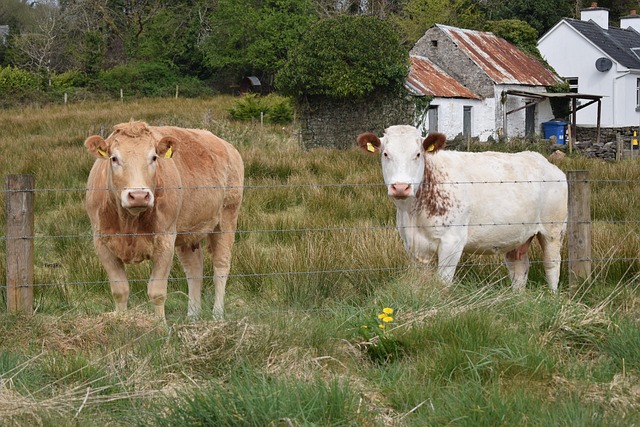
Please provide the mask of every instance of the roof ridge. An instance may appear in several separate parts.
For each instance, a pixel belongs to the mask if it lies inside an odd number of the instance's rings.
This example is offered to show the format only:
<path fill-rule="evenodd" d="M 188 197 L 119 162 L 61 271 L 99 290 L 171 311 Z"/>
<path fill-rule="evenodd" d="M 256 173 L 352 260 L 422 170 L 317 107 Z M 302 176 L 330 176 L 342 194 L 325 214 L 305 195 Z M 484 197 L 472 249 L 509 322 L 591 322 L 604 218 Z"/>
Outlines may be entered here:
<path fill-rule="evenodd" d="M 631 50 L 634 48 L 624 41 L 621 36 L 632 36 L 638 39 L 637 47 L 640 48 L 640 33 L 617 27 L 603 28 L 592 20 L 586 21 L 573 18 L 563 18 L 567 23 L 586 38 L 594 44 L 607 55 L 623 66 L 634 69 L 640 69 L 640 58 Z"/>

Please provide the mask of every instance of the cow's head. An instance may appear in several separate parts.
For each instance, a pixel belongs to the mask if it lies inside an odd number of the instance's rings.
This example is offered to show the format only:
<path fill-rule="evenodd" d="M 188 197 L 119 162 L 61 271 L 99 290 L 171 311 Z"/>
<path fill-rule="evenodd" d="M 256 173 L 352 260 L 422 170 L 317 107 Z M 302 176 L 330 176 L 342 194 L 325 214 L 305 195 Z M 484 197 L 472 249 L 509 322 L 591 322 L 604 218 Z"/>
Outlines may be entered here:
<path fill-rule="evenodd" d="M 387 128 L 382 138 L 378 138 L 375 134 L 369 132 L 359 135 L 357 139 L 360 148 L 369 153 L 381 153 L 382 171 L 385 183 L 388 189 L 388 195 L 397 200 L 403 200 L 414 196 L 423 178 L 425 165 L 424 156 L 434 154 L 443 147 L 446 139 L 444 135 L 439 133 L 433 133 L 423 140 L 418 129 L 412 126 L 399 125 Z"/>
<path fill-rule="evenodd" d="M 155 140 L 146 124 L 141 122 L 133 122 L 116 126 L 115 130 L 106 140 L 97 135 L 91 136 L 85 141 L 85 145 L 89 152 L 102 161 L 109 162 L 108 171 L 108 187 L 123 208 L 134 216 L 146 210 L 153 208 L 155 199 L 154 194 L 157 180 L 156 175 L 158 159 L 172 157 L 176 140 L 171 137 L 164 137 L 159 142 Z"/>

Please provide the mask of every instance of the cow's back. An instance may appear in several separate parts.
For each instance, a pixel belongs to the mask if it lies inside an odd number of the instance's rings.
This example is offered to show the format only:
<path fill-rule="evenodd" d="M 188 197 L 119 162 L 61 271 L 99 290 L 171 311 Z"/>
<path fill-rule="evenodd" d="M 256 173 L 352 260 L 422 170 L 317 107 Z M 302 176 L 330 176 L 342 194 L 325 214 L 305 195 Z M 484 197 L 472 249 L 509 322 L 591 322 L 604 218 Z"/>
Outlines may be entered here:
<path fill-rule="evenodd" d="M 179 183 L 160 183 L 163 177 L 162 170 L 158 175 L 158 186 L 165 185 L 170 188 L 176 184 L 181 188 L 182 200 L 176 228 L 178 233 L 186 233 L 178 236 L 177 245 L 200 238 L 195 234 L 191 239 L 189 233 L 207 232 L 213 230 L 219 221 L 223 207 L 239 205 L 241 201 L 244 172 L 243 162 L 237 150 L 229 143 L 205 130 L 187 129 L 171 127 L 154 127 L 153 131 L 159 141 L 163 136 L 171 136 L 178 140 L 172 159 L 179 176 Z"/>
<path fill-rule="evenodd" d="M 499 252 L 516 247 L 547 226 L 565 222 L 567 217 L 567 187 L 565 174 L 541 155 L 533 152 L 509 153 L 486 152 L 480 153 L 470 153 L 445 151 L 437 154 L 433 160 L 446 172 L 444 191 L 453 191 L 453 200 L 448 222 L 455 225 L 469 225 L 466 251 L 472 252 L 495 251 Z"/>

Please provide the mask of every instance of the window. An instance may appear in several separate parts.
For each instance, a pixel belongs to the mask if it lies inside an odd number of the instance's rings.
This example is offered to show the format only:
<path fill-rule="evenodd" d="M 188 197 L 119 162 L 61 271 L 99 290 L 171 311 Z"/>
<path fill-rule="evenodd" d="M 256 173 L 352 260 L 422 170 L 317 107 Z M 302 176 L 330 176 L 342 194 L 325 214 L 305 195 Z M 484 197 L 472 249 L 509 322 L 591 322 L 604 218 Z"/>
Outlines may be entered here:
<path fill-rule="evenodd" d="M 535 121 L 536 105 L 528 105 L 525 110 L 525 135 L 528 137 L 533 137 L 535 134 Z"/>
<path fill-rule="evenodd" d="M 438 41 L 436 40 L 431 40 L 431 46 L 433 47 L 437 47 L 438 45 Z"/>
<path fill-rule="evenodd" d="M 569 84 L 570 87 L 569 92 L 576 93 L 578 93 L 578 77 L 567 77 L 569 78 L 565 78 L 565 79 Z"/>
<path fill-rule="evenodd" d="M 463 136 L 465 140 L 470 138 L 471 136 L 471 119 L 472 107 L 470 106 L 464 106 L 463 109 Z"/>
<path fill-rule="evenodd" d="M 429 133 L 436 132 L 438 132 L 438 107 L 436 106 L 432 106 L 430 105 L 428 109 L 428 129 Z"/>
<path fill-rule="evenodd" d="M 639 109 L 640 107 L 640 78 L 637 78 L 636 81 L 636 109 Z"/>

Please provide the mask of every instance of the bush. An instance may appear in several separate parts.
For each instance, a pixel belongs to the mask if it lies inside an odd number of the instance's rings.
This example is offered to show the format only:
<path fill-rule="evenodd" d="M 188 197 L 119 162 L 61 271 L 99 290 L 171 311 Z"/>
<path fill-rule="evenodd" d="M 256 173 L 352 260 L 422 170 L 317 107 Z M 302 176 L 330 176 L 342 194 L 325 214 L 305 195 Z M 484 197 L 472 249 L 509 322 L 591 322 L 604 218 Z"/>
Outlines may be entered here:
<path fill-rule="evenodd" d="M 293 107 L 289 98 L 271 94 L 265 97 L 260 97 L 254 94 L 247 94 L 238 100 L 229 110 L 230 118 L 242 121 L 259 120 L 262 112 L 263 114 L 263 119 L 265 123 L 276 124 L 287 124 L 292 122 L 293 118 Z"/>
<path fill-rule="evenodd" d="M 17 105 L 37 103 L 43 98 L 43 93 L 41 90 L 41 85 L 42 79 L 37 75 L 28 71 L 9 66 L 4 68 L 0 67 L 0 92 L 3 96 L 0 97 L 0 108 L 6 108 L 13 107 Z"/>
<path fill-rule="evenodd" d="M 485 24 L 485 31 L 489 31 L 513 44 L 521 50 L 534 56 L 538 59 L 542 59 L 537 47 L 538 33 L 531 25 L 526 22 L 515 19 L 506 19 L 497 21 L 490 21 Z"/>
<path fill-rule="evenodd" d="M 87 85 L 88 79 L 85 74 L 78 70 L 72 70 L 59 74 L 52 75 L 51 82 L 54 88 L 62 89 L 77 88 L 83 87 Z"/>
<path fill-rule="evenodd" d="M 28 93 L 38 89 L 40 81 L 37 75 L 24 70 L 23 70 L 9 66 L 4 68 L 0 67 L 0 92 L 13 94 L 20 93 Z"/>
<path fill-rule="evenodd" d="M 276 86 L 280 92 L 297 98 L 307 96 L 325 96 L 338 99 L 363 98 L 381 88 L 392 90 L 402 87 L 409 70 L 408 53 L 401 45 L 398 35 L 389 23 L 372 16 L 344 16 L 321 20 L 305 34 L 297 48 L 289 55 L 287 63 L 276 75 Z"/>
<path fill-rule="evenodd" d="M 180 87 L 178 92 L 184 96 L 196 96 L 210 93 L 203 83 L 196 79 L 187 77 L 181 78 L 178 74 L 178 70 L 165 63 L 152 62 L 150 63 L 132 63 L 115 67 L 100 73 L 98 79 L 103 90 L 116 95 L 123 89 L 125 96 L 146 97 L 168 97 L 175 96 L 176 86 Z"/>

